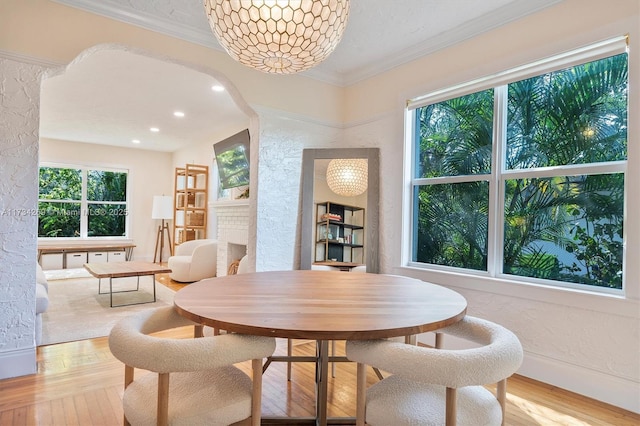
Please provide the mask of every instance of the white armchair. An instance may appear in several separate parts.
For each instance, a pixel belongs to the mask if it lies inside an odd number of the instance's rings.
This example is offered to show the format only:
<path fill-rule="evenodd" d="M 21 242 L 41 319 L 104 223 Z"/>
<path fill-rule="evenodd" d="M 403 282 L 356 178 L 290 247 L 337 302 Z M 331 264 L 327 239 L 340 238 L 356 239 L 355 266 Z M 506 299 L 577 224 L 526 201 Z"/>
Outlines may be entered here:
<path fill-rule="evenodd" d="M 188 241 L 176 246 L 174 255 L 168 259 L 168 266 L 172 271 L 170 274 L 171 279 L 180 282 L 193 282 L 217 276 L 217 241 L 210 239 L 201 239 Z"/>
<path fill-rule="evenodd" d="M 251 269 L 247 255 L 246 255 L 241 258 L 241 259 L 238 266 L 237 274 L 242 274 L 246 273 L 251 272 Z"/>

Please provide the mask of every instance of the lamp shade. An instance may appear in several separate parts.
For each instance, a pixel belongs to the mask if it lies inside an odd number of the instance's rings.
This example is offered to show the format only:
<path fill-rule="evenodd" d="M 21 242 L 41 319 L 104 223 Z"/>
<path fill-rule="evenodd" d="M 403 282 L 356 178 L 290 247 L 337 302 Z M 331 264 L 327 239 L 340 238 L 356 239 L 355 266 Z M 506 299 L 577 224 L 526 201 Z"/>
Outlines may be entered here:
<path fill-rule="evenodd" d="M 360 195 L 366 191 L 368 180 L 368 163 L 366 159 L 334 159 L 329 162 L 327 169 L 326 178 L 327 184 L 334 193 L 344 196 L 355 196 Z"/>
<path fill-rule="evenodd" d="M 153 196 L 152 219 L 173 219 L 173 196 L 163 196 Z"/>
<path fill-rule="evenodd" d="M 311 68 L 326 59 L 337 46 L 345 29 L 349 13 L 349 0 L 204 0 L 205 11 L 212 30 L 221 45 L 232 58 L 243 64 L 266 73 L 287 74 L 296 73 Z"/>

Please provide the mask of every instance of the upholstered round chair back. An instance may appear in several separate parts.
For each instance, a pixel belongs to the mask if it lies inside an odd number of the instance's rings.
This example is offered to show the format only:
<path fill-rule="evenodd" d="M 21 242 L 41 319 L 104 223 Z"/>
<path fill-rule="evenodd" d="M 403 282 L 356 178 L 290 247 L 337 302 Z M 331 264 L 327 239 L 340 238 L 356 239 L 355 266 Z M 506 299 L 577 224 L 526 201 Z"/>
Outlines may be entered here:
<path fill-rule="evenodd" d="M 346 347 L 347 356 L 350 360 L 375 367 L 393 375 L 366 389 L 366 411 L 366 422 L 371 425 L 408 425 L 412 424 L 431 425 L 455 424 L 456 415 L 461 424 L 493 425 L 502 423 L 504 407 L 505 380 L 519 369 L 523 359 L 523 351 L 519 339 L 509 330 L 497 324 L 478 318 L 467 316 L 455 324 L 436 332 L 458 337 L 474 343 L 474 347 L 466 349 L 440 349 L 410 345 L 386 340 L 348 341 Z M 449 400 L 452 394 L 457 406 L 453 422 L 446 418 L 446 406 L 454 401 Z M 483 385 L 499 383 L 500 391 L 497 399 Z"/>
<path fill-rule="evenodd" d="M 160 331 L 196 324 L 178 314 L 172 306 L 138 312 L 121 320 L 114 326 L 109 336 L 109 346 L 114 356 L 125 364 L 125 390 L 123 396 L 123 405 L 126 423 L 137 425 L 152 425 L 161 424 L 184 425 L 202 424 L 213 425 L 226 425 L 252 418 L 252 424 L 260 424 L 260 389 L 254 387 L 254 383 L 261 384 L 261 380 L 255 380 L 256 375 L 261 375 L 262 359 L 272 355 L 275 349 L 275 338 L 232 334 L 210 337 L 181 339 L 160 337 L 152 334 Z M 234 365 L 250 359 L 254 370 L 254 380 Z M 144 375 L 134 380 L 133 373 L 134 367 L 158 373 Z"/>

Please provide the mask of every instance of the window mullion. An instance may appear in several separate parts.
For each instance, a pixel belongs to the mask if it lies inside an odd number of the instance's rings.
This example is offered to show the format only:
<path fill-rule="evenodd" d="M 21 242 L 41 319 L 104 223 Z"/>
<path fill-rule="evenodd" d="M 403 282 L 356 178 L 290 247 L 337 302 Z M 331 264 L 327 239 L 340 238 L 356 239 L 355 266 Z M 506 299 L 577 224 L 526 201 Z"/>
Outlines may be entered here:
<path fill-rule="evenodd" d="M 478 174 L 476 175 L 466 175 L 446 176 L 427 178 L 413 179 L 413 186 L 430 185 L 453 183 L 462 183 L 482 181 L 490 181 L 490 174 Z"/>
<path fill-rule="evenodd" d="M 577 164 L 548 167 L 542 167 L 526 169 L 502 170 L 503 179 L 542 178 L 596 174 L 620 173 L 626 171 L 626 160 L 622 161 L 613 161 L 596 163 L 582 164 Z"/>
<path fill-rule="evenodd" d="M 490 277 L 502 273 L 502 264 L 504 233 L 504 193 L 504 186 L 502 175 L 505 165 L 506 146 L 507 106 L 508 90 L 507 86 L 497 86 L 494 91 L 493 148 L 491 177 L 489 189 L 488 247 L 488 258 L 487 267 Z"/>
<path fill-rule="evenodd" d="M 82 177 L 81 182 L 81 207 L 80 212 L 81 216 L 80 221 L 80 238 L 88 238 L 88 204 L 87 197 L 88 183 L 87 185 L 88 176 L 87 169 L 83 168 L 81 170 Z"/>
<path fill-rule="evenodd" d="M 405 198 L 404 205 L 409 214 L 405 214 L 404 223 L 403 236 L 411 244 L 403 244 L 402 262 L 405 264 L 412 261 L 417 251 L 417 224 L 418 216 L 417 189 L 419 184 L 416 181 L 418 164 L 417 155 L 417 147 L 420 142 L 420 133 L 419 129 L 416 110 L 411 110 L 407 116 L 407 120 L 405 124 L 406 134 L 411 135 L 410 142 L 405 148 L 405 163 L 409 166 L 404 168 L 404 178 L 406 183 Z"/>

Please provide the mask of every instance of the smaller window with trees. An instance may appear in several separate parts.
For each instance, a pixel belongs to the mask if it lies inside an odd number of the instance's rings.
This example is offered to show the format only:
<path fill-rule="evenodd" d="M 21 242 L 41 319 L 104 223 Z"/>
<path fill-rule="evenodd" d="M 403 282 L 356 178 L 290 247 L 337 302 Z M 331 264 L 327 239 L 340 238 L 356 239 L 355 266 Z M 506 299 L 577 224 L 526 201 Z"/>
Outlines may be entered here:
<path fill-rule="evenodd" d="M 529 71 L 527 78 L 517 79 L 515 74 L 479 84 L 476 91 L 448 99 L 445 92 L 432 102 L 425 101 L 410 108 L 413 120 L 413 200 L 411 261 L 415 266 L 457 268 L 500 276 L 520 277 L 560 285 L 619 290 L 623 288 L 623 240 L 625 173 L 627 161 L 627 126 L 628 64 L 626 53 L 611 52 L 604 55 L 600 45 L 596 59 L 578 63 L 575 56 L 555 60 L 544 70 L 536 63 L 538 73 Z"/>
<path fill-rule="evenodd" d="M 62 167 L 54 165 L 46 165 L 39 168 L 39 206 L 38 237 L 61 238 L 125 237 L 127 233 L 127 217 L 128 213 L 127 196 L 127 171 L 79 167 Z"/>

